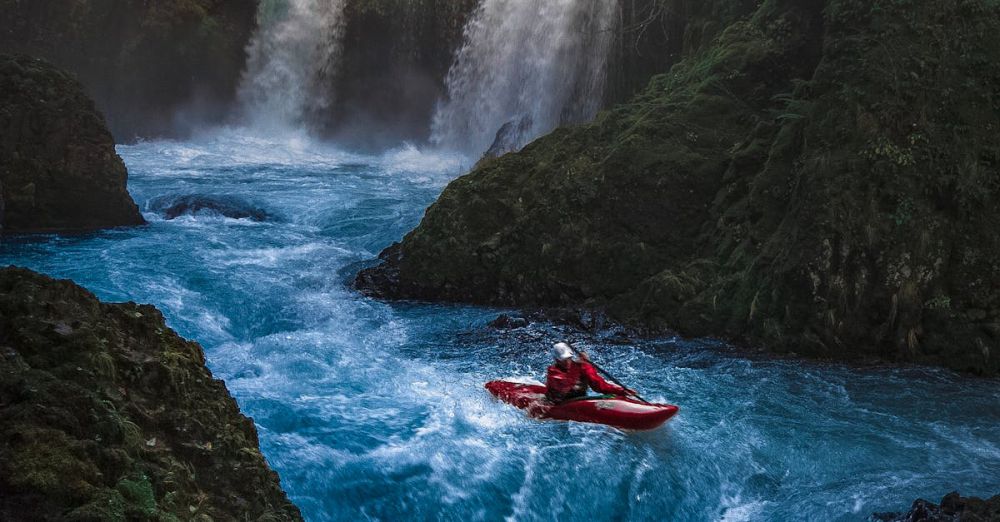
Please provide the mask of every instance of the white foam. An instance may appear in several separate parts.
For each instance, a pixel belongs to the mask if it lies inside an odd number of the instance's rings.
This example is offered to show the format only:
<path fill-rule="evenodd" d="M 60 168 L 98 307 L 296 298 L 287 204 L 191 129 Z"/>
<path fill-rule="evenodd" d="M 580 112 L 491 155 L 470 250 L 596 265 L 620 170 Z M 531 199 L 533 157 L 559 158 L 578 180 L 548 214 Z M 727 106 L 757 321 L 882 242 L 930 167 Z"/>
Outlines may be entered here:
<path fill-rule="evenodd" d="M 757 501 L 741 502 L 738 499 L 726 501 L 735 505 L 726 508 L 718 522 L 747 522 L 760 517 L 764 509 L 769 503 L 762 501 Z"/>
<path fill-rule="evenodd" d="M 428 183 L 455 177 L 472 166 L 469 158 L 459 153 L 418 147 L 408 143 L 398 148 L 387 151 L 380 157 L 383 168 L 391 174 L 402 174 L 415 175 L 414 181 Z"/>

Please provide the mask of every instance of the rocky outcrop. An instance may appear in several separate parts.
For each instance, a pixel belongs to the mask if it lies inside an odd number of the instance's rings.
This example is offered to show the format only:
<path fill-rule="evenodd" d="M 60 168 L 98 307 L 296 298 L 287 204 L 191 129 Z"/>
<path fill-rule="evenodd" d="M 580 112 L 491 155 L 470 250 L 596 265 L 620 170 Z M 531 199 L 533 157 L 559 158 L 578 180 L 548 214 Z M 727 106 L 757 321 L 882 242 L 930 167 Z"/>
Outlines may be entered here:
<path fill-rule="evenodd" d="M 287 499 L 260 452 L 254 422 L 242 415 L 223 383 L 207 370 L 201 346 L 183 339 L 166 326 L 160 313 L 152 305 L 106 304 L 72 282 L 55 280 L 23 269 L 0 269 L 0 520 L 301 520 L 299 512 Z"/>
<path fill-rule="evenodd" d="M 987 500 L 974 497 L 961 497 L 956 491 L 945 496 L 939 505 L 920 499 L 914 502 L 910 510 L 904 513 L 878 513 L 873 516 L 873 520 L 881 522 L 994 522 L 1000 520 L 1000 494 Z"/>
<path fill-rule="evenodd" d="M 257 0 L 101 0 L 81 2 L 68 2 L 57 0 L 0 0 L 0 52 L 26 54 L 47 59 L 77 76 L 108 118 L 110 127 L 118 141 L 176 133 L 191 125 L 218 120 L 225 114 L 232 100 L 245 62 L 245 48 L 256 25 Z"/>
<path fill-rule="evenodd" d="M 267 212 L 240 198 L 234 196 L 198 194 L 172 195 L 154 198 L 148 202 L 149 209 L 162 214 L 165 219 L 170 220 L 186 215 L 195 216 L 202 215 L 227 217 L 233 219 L 247 219 L 258 222 L 265 221 L 270 217 Z"/>
<path fill-rule="evenodd" d="M 143 219 L 126 188 L 127 171 L 120 157 L 116 154 L 112 137 L 106 128 L 102 117 L 74 78 L 43 61 L 25 56 L 15 57 L 0 55 L 0 129 L 0 178 L 3 188 L 4 209 L 2 222 L 5 233 L 90 230 L 108 227 L 143 224 Z"/>
<path fill-rule="evenodd" d="M 336 137 L 339 141 L 367 147 L 378 147 L 384 144 L 395 144 L 402 140 L 423 140 L 428 137 L 429 123 L 437 102 L 445 93 L 445 79 L 456 52 L 463 41 L 463 30 L 470 15 L 478 4 L 477 0 L 348 0 L 345 5 L 343 51 L 338 71 L 330 88 L 336 95 L 336 103 L 326 122 L 326 132 Z"/>
<path fill-rule="evenodd" d="M 951 0 L 917 5 L 846 0 L 768 0 L 761 3 L 705 2 L 685 27 L 683 60 L 632 100 L 600 116 L 593 124 L 555 131 L 517 153 L 481 163 L 473 172 L 452 183 L 381 267 L 363 273 L 358 286 L 377 295 L 527 306 L 584 305 L 604 309 L 619 321 L 694 335 L 728 336 L 778 351 L 838 358 L 870 357 L 935 364 L 983 374 L 1000 371 L 1000 238 L 994 232 L 1000 224 L 998 157 L 1000 50 L 1000 7 L 984 0 Z"/>

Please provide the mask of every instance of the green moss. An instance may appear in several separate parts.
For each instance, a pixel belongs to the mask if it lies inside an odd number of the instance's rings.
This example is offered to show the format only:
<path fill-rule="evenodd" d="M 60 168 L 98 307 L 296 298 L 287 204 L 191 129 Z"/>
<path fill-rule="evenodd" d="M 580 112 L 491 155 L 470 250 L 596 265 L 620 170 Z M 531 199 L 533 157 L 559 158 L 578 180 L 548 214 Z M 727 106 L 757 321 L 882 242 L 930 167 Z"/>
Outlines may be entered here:
<path fill-rule="evenodd" d="M 25 270 L 9 268 L 0 270 L 0 374 L 0 490 L 6 495 L 0 506 L 0 519 L 134 520 L 249 519 L 300 520 L 299 512 L 287 499 L 257 448 L 257 435 L 252 422 L 243 416 L 221 382 L 211 377 L 199 346 L 180 338 L 166 326 L 156 308 L 131 304 L 103 304 L 88 292 L 68 281 L 55 281 Z"/>
<path fill-rule="evenodd" d="M 135 516 L 147 517 L 151 517 L 157 514 L 157 503 L 150 479 L 144 475 L 139 475 L 121 479 L 116 486 L 117 491 L 125 501 L 129 511 Z"/>

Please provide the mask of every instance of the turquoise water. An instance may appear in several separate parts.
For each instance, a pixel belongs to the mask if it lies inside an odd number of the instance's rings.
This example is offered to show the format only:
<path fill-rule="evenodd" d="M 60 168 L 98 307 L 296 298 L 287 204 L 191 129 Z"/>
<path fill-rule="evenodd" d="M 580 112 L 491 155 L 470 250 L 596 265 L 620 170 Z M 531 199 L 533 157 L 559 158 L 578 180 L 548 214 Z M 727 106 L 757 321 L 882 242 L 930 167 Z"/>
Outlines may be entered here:
<path fill-rule="evenodd" d="M 73 279 L 107 300 L 148 302 L 160 307 L 178 333 L 204 344 L 210 366 L 259 426 L 263 452 L 308 520 L 368 519 L 519 520 L 863 520 L 874 511 L 901 510 L 919 496 L 937 499 L 955 488 L 970 496 L 1000 493 L 1000 383 L 924 368 L 859 368 L 799 361 L 744 357 L 716 341 L 673 339 L 624 343 L 611 336 L 587 337 L 545 323 L 502 333 L 485 326 L 499 311 L 461 306 L 383 303 L 361 297 L 345 285 L 359 266 L 418 223 L 423 211 L 467 162 L 406 147 L 379 155 L 352 154 L 299 137 L 259 140 L 231 130 L 185 142 L 151 142 L 118 148 L 130 169 L 130 189 L 150 223 L 145 227 L 70 237 L 47 236 L 7 241 L 0 247 L 0 263 L 26 266 L 54 276 Z M 646 433 L 625 433 L 599 426 L 534 421 L 488 397 L 481 384 L 498 377 L 542 377 L 549 343 L 569 335 L 609 369 L 649 398 L 679 404 L 682 412 L 663 429 Z M 221 199 L 226 205 L 268 216 L 261 221 L 227 218 L 204 211 L 166 221 L 164 208 L 186 196 Z"/>

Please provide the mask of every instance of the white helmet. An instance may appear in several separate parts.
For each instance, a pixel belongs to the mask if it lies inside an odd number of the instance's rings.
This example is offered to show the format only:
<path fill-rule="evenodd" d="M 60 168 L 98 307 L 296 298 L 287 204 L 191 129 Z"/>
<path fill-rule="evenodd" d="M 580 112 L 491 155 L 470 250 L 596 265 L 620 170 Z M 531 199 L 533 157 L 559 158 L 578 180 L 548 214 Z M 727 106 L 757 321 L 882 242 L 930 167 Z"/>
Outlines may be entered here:
<path fill-rule="evenodd" d="M 572 349 L 567 343 L 563 342 L 559 342 L 553 345 L 552 350 L 553 356 L 558 360 L 563 360 L 570 359 L 575 355 Z"/>

